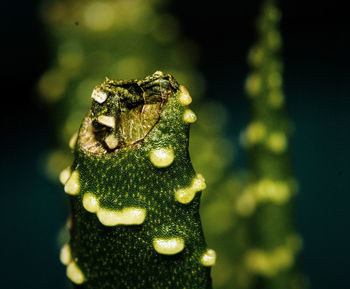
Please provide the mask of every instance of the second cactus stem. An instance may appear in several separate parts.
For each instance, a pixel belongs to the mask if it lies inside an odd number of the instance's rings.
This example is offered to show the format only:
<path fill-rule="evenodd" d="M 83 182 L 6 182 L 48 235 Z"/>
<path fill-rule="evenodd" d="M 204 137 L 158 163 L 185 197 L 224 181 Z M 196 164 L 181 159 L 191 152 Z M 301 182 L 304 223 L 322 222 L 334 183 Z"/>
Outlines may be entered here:
<path fill-rule="evenodd" d="M 280 18 L 280 12 L 274 0 L 265 0 L 257 23 L 259 40 L 250 51 L 249 60 L 252 70 L 246 82 L 246 89 L 251 105 L 251 121 L 244 133 L 242 139 L 247 149 L 248 155 L 249 168 L 252 174 L 252 179 L 243 192 L 238 202 L 238 208 L 241 214 L 247 217 L 248 226 L 250 233 L 250 243 L 244 258 L 244 264 L 255 280 L 253 287 L 263 289 L 300 288 L 300 276 L 296 267 L 296 254 L 300 249 L 301 241 L 295 230 L 293 219 L 293 196 L 296 190 L 296 184 L 292 174 L 290 159 L 289 141 L 291 132 L 291 125 L 286 113 L 284 96 L 282 86 L 282 78 L 283 64 L 281 58 L 281 38 L 278 26 Z"/>

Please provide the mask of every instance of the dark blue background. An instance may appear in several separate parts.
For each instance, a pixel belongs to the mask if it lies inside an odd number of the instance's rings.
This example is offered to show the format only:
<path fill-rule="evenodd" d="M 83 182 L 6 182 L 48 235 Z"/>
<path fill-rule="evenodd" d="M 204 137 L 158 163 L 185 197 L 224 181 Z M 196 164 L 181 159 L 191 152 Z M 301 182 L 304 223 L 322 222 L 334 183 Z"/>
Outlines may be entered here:
<path fill-rule="evenodd" d="M 350 288 L 350 256 L 348 247 L 350 243 L 349 225 L 350 177 L 349 99 L 350 95 L 349 50 L 347 42 L 349 35 L 348 9 L 336 1 L 326 3 L 296 0 L 282 2 L 285 70 L 285 88 L 290 114 L 296 126 L 296 131 L 293 140 L 293 156 L 295 173 L 300 184 L 296 215 L 298 228 L 304 239 L 304 250 L 302 256 L 302 265 L 311 282 L 312 288 L 322 289 L 331 288 L 343 289 Z M 59 289 L 66 288 L 65 268 L 58 263 L 57 231 L 64 225 L 67 210 L 65 201 L 58 192 L 61 188 L 49 182 L 41 172 L 43 154 L 50 146 L 50 129 L 45 109 L 36 99 L 35 86 L 38 77 L 47 66 L 50 55 L 37 14 L 36 1 L 19 0 L 12 2 L 8 0 L 2 3 L 1 30 L 1 117 L 1 199 L 0 222 L 1 227 L 0 252 L 0 289 Z M 258 10 L 258 1 L 233 2 L 233 6 L 228 6 L 229 1 L 204 2 L 177 0 L 172 5 L 172 10 L 180 21 L 183 33 L 198 43 L 202 51 L 200 66 L 207 80 L 207 95 L 222 100 L 231 111 L 229 135 L 237 142 L 239 132 L 247 122 L 247 102 L 243 95 L 243 82 L 248 70 L 245 62 L 247 49 L 254 41 L 253 21 Z M 238 164 L 244 164 L 244 158 L 238 160 Z"/>

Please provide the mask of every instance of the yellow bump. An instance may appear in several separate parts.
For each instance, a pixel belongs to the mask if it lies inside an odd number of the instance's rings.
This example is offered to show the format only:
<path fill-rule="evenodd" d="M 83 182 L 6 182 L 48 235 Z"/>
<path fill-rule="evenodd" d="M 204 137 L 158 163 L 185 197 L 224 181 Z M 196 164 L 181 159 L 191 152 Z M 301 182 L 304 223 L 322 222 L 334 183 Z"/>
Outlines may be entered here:
<path fill-rule="evenodd" d="M 245 264 L 248 269 L 253 272 L 269 277 L 271 277 L 281 271 L 290 268 L 294 264 L 294 260 L 293 251 L 283 246 L 280 246 L 271 251 L 268 252 L 256 249 L 249 250 L 245 257 Z"/>
<path fill-rule="evenodd" d="M 97 211 L 97 216 L 101 223 L 106 226 L 127 225 L 135 225 L 142 224 L 144 221 L 146 214 L 146 210 L 142 208 L 138 208 L 130 207 L 129 208 L 125 208 L 122 210 L 112 210 L 103 208 L 99 208 Z"/>
<path fill-rule="evenodd" d="M 197 120 L 197 116 L 196 115 L 192 110 L 188 109 L 186 109 L 183 115 L 183 120 L 188 123 L 193 123 Z"/>
<path fill-rule="evenodd" d="M 65 244 L 61 249 L 60 254 L 60 260 L 62 264 L 67 265 L 72 261 L 71 251 L 70 246 L 69 244 Z"/>
<path fill-rule="evenodd" d="M 180 85 L 179 90 L 180 90 L 179 95 L 179 100 L 180 104 L 184 106 L 189 105 L 192 101 L 192 99 L 187 89 L 182 85 Z"/>
<path fill-rule="evenodd" d="M 248 270 L 255 273 L 270 277 L 276 274 L 276 269 L 270 259 L 268 254 L 261 250 L 254 249 L 250 249 L 245 256 L 245 264 Z"/>
<path fill-rule="evenodd" d="M 67 277 L 74 283 L 76 284 L 80 284 L 84 283 L 85 279 L 85 277 L 84 275 L 78 266 L 75 262 L 71 262 L 67 267 L 66 272 Z"/>
<path fill-rule="evenodd" d="M 280 90 L 272 90 L 268 96 L 268 100 L 271 107 L 275 108 L 279 108 L 283 105 L 284 101 L 284 97 L 282 91 Z"/>
<path fill-rule="evenodd" d="M 102 116 L 98 116 L 97 121 L 103 125 L 113 128 L 115 128 L 116 124 L 115 122 L 115 118 L 112 116 L 100 115 Z"/>
<path fill-rule="evenodd" d="M 282 247 L 278 247 L 280 248 L 276 248 L 272 253 L 270 257 L 272 263 L 276 269 L 277 270 L 285 269 L 289 268 L 293 265 L 294 261 L 294 257 L 292 253 L 289 249 Z"/>
<path fill-rule="evenodd" d="M 108 135 L 105 139 L 105 142 L 110 149 L 115 149 L 117 147 L 119 142 L 117 138 L 114 134 L 112 134 Z"/>
<path fill-rule="evenodd" d="M 153 149 L 150 154 L 150 159 L 153 165 L 160 168 L 166 167 L 170 165 L 174 160 L 174 153 L 172 149 L 170 148 L 161 148 L 157 149 Z"/>
<path fill-rule="evenodd" d="M 95 195 L 94 195 L 91 193 L 85 193 L 83 199 L 83 205 L 85 209 L 89 212 L 94 213 L 98 211 L 99 207 L 99 202 Z"/>
<path fill-rule="evenodd" d="M 69 147 L 73 150 L 74 150 L 78 137 L 78 133 L 77 132 L 73 134 L 69 141 Z"/>
<path fill-rule="evenodd" d="M 249 96 L 257 96 L 260 91 L 262 83 L 261 77 L 257 74 L 255 73 L 256 74 L 251 74 L 246 80 L 246 90 Z"/>
<path fill-rule="evenodd" d="M 266 130 L 265 126 L 262 122 L 258 121 L 260 122 L 253 122 L 247 127 L 245 135 L 247 144 L 250 145 L 255 144 L 263 140 L 266 134 Z"/>
<path fill-rule="evenodd" d="M 258 65 L 262 62 L 264 54 L 263 49 L 260 47 L 258 46 L 253 48 L 249 51 L 248 58 L 249 63 L 253 64 L 254 65 Z"/>
<path fill-rule="evenodd" d="M 187 204 L 192 201 L 195 195 L 195 191 L 191 190 L 191 188 L 183 188 L 185 189 L 180 189 L 175 192 L 175 199 L 179 202 L 183 204 Z"/>
<path fill-rule="evenodd" d="M 238 198 L 236 202 L 236 210 L 238 214 L 244 217 L 250 216 L 254 211 L 256 207 L 256 199 L 254 195 L 254 191 L 252 187 L 248 187 Z"/>
<path fill-rule="evenodd" d="M 64 185 L 68 180 L 71 174 L 70 166 L 66 168 L 60 172 L 59 177 L 60 182 Z"/>
<path fill-rule="evenodd" d="M 284 132 L 274 132 L 269 135 L 269 136 L 266 143 L 267 147 L 272 151 L 276 153 L 282 153 L 286 150 L 287 146 L 287 138 Z"/>
<path fill-rule="evenodd" d="M 153 240 L 153 244 L 154 248 L 158 253 L 166 255 L 172 255 L 176 254 L 180 252 L 184 249 L 184 240 L 180 238 L 172 238 L 166 239 L 156 238 Z"/>
<path fill-rule="evenodd" d="M 291 192 L 287 183 L 280 181 L 273 181 L 269 179 L 262 179 L 257 183 L 256 188 L 256 196 L 257 200 L 262 201 L 272 201 L 278 204 L 283 204 L 287 202 L 290 198 L 291 194 Z"/>
<path fill-rule="evenodd" d="M 211 266 L 215 265 L 216 261 L 216 253 L 215 251 L 211 249 L 207 249 L 207 251 L 202 255 L 201 260 L 201 264 L 204 266 Z"/>
<path fill-rule="evenodd" d="M 205 179 L 204 178 L 201 174 L 197 174 L 192 183 L 192 189 L 196 191 L 196 192 L 204 190 L 206 187 Z"/>
<path fill-rule="evenodd" d="M 103 91 L 102 91 L 99 89 L 94 89 L 92 93 L 91 98 L 93 99 L 97 102 L 101 104 L 101 103 L 105 102 L 105 101 L 107 98 L 107 93 Z"/>
<path fill-rule="evenodd" d="M 190 187 L 178 189 L 175 193 L 175 199 L 179 202 L 183 204 L 187 204 L 192 201 L 196 193 L 196 192 L 204 190 L 206 187 L 205 179 L 204 178 L 201 174 L 197 174 L 195 178 L 194 178 Z"/>
<path fill-rule="evenodd" d="M 71 175 L 65 185 L 64 189 L 66 193 L 72 195 L 76 195 L 79 193 L 80 189 L 79 173 L 76 169 L 75 171 L 73 171 Z"/>

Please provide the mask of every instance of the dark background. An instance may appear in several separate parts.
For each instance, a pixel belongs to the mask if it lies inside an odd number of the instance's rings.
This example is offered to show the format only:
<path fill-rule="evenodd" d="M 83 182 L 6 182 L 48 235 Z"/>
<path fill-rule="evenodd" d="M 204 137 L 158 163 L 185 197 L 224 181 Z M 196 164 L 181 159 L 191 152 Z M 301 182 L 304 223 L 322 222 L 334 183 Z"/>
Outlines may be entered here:
<path fill-rule="evenodd" d="M 322 289 L 331 288 L 342 289 L 350 288 L 349 219 L 348 209 L 350 198 L 349 166 L 350 156 L 349 119 L 348 115 L 350 100 L 349 48 L 348 43 L 350 29 L 348 11 L 342 1 L 331 1 L 323 4 L 319 1 L 288 0 L 281 3 L 283 15 L 282 28 L 284 42 L 285 88 L 290 114 L 297 128 L 293 140 L 293 156 L 295 173 L 300 185 L 296 215 L 298 228 L 304 239 L 304 250 L 302 256 L 302 265 L 311 282 L 312 288 Z M 1 197 L 0 224 L 1 228 L 0 251 L 0 289 L 44 289 L 66 288 L 65 269 L 58 261 L 57 231 L 64 225 L 66 212 L 56 186 L 48 181 L 40 171 L 43 153 L 49 148 L 49 119 L 42 104 L 38 102 L 35 90 L 36 81 L 44 69 L 48 67 L 49 52 L 37 11 L 37 0 L 4 0 L 1 5 L 0 27 L 1 31 L 1 153 Z M 192 1 L 178 0 L 173 2 L 171 9 L 180 22 L 183 34 L 198 43 L 201 50 L 200 67 L 207 81 L 206 94 L 223 102 L 231 111 L 229 133 L 237 141 L 239 132 L 247 122 L 247 102 L 244 97 L 243 85 L 248 69 L 246 63 L 246 52 L 255 39 L 254 24 L 260 1 Z"/>

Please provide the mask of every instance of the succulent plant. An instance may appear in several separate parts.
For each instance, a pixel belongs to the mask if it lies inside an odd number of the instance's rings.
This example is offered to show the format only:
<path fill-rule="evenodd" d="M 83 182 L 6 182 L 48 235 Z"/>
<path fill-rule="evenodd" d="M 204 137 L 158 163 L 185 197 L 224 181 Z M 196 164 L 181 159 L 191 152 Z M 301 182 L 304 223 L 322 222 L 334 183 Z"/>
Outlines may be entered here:
<path fill-rule="evenodd" d="M 215 264 L 216 255 L 214 250 L 208 248 L 204 239 L 199 213 L 201 192 L 206 186 L 203 176 L 194 172 L 188 151 L 189 135 L 189 125 L 197 119 L 195 113 L 187 107 L 191 102 L 191 98 L 187 90 L 171 76 L 158 71 L 142 80 L 116 81 L 107 79 L 93 90 L 91 109 L 83 120 L 74 144 L 74 163 L 60 174 L 60 178 L 66 192 L 69 196 L 72 210 L 69 223 L 70 241 L 61 249 L 61 261 L 67 265 L 67 275 L 77 288 L 99 289 L 108 288 L 186 288 L 197 289 L 211 288 L 210 267 Z"/>

